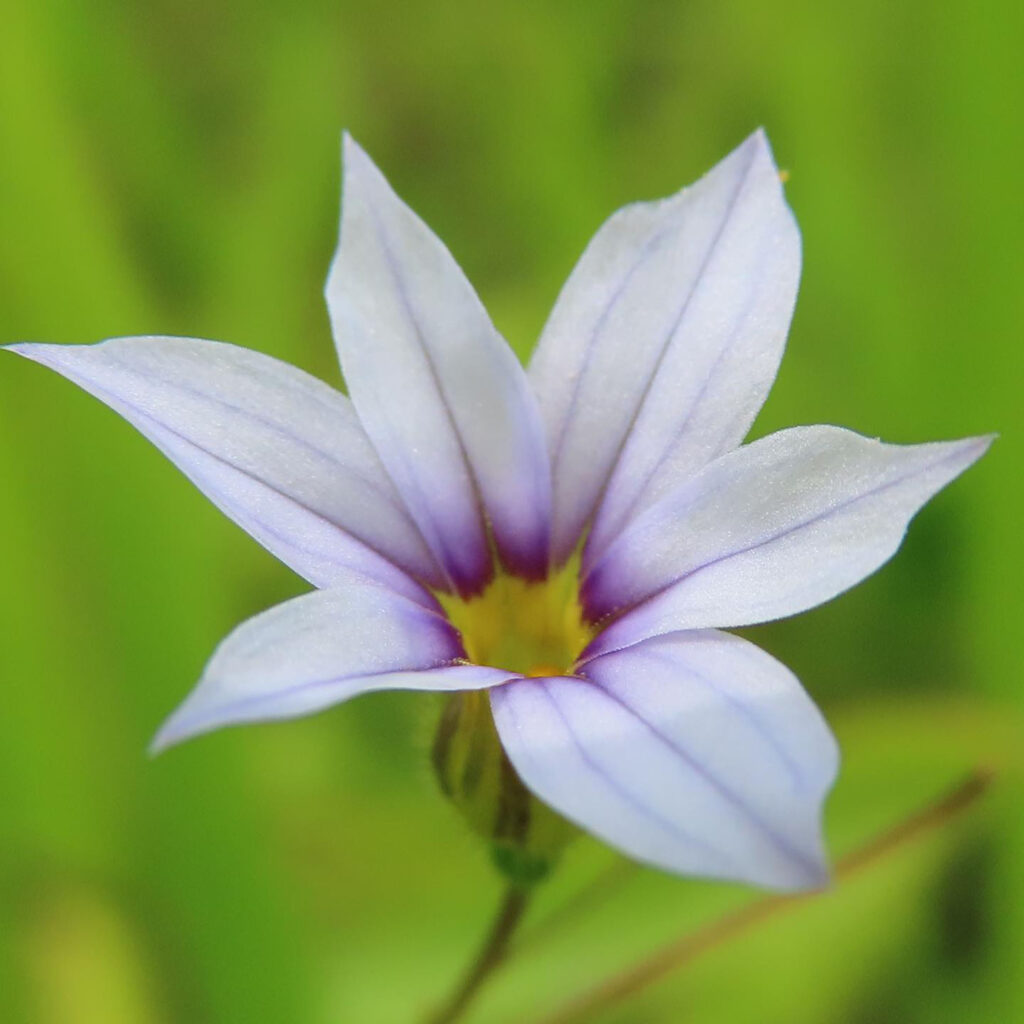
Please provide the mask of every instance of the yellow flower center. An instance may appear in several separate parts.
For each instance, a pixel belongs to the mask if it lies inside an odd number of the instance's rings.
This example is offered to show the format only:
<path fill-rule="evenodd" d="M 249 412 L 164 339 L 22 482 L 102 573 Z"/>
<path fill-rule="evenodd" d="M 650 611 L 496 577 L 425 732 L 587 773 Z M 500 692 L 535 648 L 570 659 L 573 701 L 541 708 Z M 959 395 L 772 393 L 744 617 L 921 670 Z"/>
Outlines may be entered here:
<path fill-rule="evenodd" d="M 460 631 L 469 661 L 504 669 L 526 676 L 550 676 L 570 673 L 577 658 L 593 636 L 593 631 L 583 620 L 578 597 L 578 560 L 573 558 L 566 567 L 544 581 L 531 582 L 499 572 L 483 593 L 469 600 L 462 600 L 451 595 L 438 596 L 452 624 Z"/>

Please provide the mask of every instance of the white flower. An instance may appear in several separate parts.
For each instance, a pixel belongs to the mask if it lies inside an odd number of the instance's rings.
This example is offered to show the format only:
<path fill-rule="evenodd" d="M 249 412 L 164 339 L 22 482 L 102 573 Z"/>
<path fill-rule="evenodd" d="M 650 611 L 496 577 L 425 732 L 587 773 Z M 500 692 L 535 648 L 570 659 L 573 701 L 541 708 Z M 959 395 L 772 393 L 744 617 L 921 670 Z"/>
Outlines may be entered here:
<path fill-rule="evenodd" d="M 662 202 L 636 204 L 616 213 L 595 236 L 561 294 L 525 373 L 445 247 L 400 199 L 357 145 L 347 139 L 341 240 L 327 286 L 327 301 L 351 400 L 295 368 L 254 352 L 217 342 L 155 337 L 116 339 L 95 346 L 15 345 L 13 350 L 57 370 L 113 407 L 155 443 L 229 516 L 318 589 L 245 622 L 220 645 L 197 688 L 156 737 L 158 748 L 226 724 L 293 717 L 378 689 L 489 690 L 494 720 L 505 750 L 526 786 L 568 818 L 640 860 L 674 871 L 793 888 L 821 885 L 826 875 L 819 816 L 839 762 L 833 736 L 794 675 L 748 641 L 717 630 L 791 615 L 828 600 L 878 568 L 894 553 L 914 512 L 986 450 L 990 438 L 896 447 L 831 426 L 798 427 L 740 446 L 775 377 L 797 292 L 800 240 L 763 133 L 756 133 L 694 186 Z"/>

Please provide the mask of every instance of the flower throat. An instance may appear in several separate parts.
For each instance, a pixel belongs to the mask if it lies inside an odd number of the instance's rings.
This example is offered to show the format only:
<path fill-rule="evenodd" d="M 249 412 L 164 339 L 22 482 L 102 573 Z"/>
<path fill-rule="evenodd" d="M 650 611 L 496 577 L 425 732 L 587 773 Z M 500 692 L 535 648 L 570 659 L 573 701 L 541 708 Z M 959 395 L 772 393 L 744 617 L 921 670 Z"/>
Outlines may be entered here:
<path fill-rule="evenodd" d="M 481 594 L 467 600 L 446 594 L 437 596 L 451 622 L 461 634 L 468 659 L 473 663 L 498 667 L 524 676 L 546 676 L 570 674 L 577 659 L 593 635 L 593 630 L 584 622 L 578 596 L 578 558 L 573 558 L 565 567 L 543 581 L 532 582 L 500 572 Z"/>

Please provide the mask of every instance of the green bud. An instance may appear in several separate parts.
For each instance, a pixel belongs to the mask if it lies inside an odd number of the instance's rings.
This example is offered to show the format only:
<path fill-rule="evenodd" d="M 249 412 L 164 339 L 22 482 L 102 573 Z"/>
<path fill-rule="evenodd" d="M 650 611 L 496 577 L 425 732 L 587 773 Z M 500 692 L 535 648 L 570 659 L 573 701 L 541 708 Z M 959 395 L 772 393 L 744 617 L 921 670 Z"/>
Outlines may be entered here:
<path fill-rule="evenodd" d="M 434 769 L 443 793 L 450 799 L 473 830 L 490 843 L 493 861 L 499 870 L 517 884 L 532 884 L 544 878 L 556 864 L 566 844 L 576 832 L 576 828 L 539 800 L 525 787 L 501 746 L 486 693 L 472 691 L 457 693 L 448 698 L 441 716 L 432 751 Z"/>

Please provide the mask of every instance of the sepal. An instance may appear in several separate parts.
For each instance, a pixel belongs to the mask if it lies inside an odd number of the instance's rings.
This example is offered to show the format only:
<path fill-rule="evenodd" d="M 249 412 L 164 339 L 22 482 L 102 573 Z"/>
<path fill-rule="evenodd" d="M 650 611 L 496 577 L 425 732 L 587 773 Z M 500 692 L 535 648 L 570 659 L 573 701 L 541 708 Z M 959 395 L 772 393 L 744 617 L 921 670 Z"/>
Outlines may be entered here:
<path fill-rule="evenodd" d="M 440 718 L 432 749 L 433 767 L 442 792 L 453 804 L 475 833 L 489 843 L 492 861 L 498 870 L 516 884 L 530 885 L 542 880 L 554 869 L 566 845 L 578 830 L 535 796 L 525 787 L 503 749 L 495 727 L 487 694 L 467 691 L 454 694 L 447 699 Z"/>

